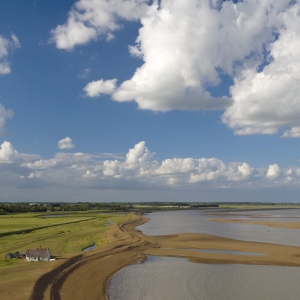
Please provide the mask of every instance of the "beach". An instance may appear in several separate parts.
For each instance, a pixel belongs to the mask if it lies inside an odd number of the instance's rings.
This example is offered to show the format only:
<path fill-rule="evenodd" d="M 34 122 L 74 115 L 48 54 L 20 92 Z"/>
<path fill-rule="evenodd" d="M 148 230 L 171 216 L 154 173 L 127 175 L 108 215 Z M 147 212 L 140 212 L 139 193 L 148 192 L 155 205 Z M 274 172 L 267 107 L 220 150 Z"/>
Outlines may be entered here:
<path fill-rule="evenodd" d="M 38 278 L 29 297 L 30 300 L 53 299 L 67 300 L 72 299 L 106 299 L 106 288 L 112 275 L 123 267 L 145 259 L 147 255 L 177 257 L 186 257 L 190 262 L 212 264 L 237 264 L 260 265 L 289 266 L 300 266 L 300 247 L 241 241 L 202 234 L 178 234 L 163 236 L 148 236 L 136 230 L 135 227 L 147 222 L 148 218 L 136 213 L 133 219 L 124 223 L 112 226 L 108 233 L 109 243 L 102 247 L 83 254 L 79 254 L 61 261 L 51 270 Z M 213 249 L 252 252 L 262 255 L 242 255 L 223 253 L 201 252 L 193 251 L 193 249 Z"/>

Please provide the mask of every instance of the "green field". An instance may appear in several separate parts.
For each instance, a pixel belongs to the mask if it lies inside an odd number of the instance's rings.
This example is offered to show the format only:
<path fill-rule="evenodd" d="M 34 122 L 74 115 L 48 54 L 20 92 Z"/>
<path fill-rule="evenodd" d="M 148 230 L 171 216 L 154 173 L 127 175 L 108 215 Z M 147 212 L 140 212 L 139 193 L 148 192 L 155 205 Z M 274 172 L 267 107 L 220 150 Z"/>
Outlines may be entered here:
<path fill-rule="evenodd" d="M 5 260 L 5 254 L 9 252 L 24 252 L 28 249 L 38 248 L 36 247 L 49 248 L 52 256 L 59 256 L 72 253 L 79 252 L 83 249 L 91 245 L 95 244 L 99 247 L 106 243 L 106 232 L 112 223 L 119 223 L 124 221 L 130 219 L 130 215 L 125 213 L 101 213 L 92 211 L 90 212 L 80 212 L 76 213 L 72 212 L 52 213 L 30 213 L 7 215 L 0 215 L 0 267 L 19 264 L 20 263 L 18 259 Z"/>

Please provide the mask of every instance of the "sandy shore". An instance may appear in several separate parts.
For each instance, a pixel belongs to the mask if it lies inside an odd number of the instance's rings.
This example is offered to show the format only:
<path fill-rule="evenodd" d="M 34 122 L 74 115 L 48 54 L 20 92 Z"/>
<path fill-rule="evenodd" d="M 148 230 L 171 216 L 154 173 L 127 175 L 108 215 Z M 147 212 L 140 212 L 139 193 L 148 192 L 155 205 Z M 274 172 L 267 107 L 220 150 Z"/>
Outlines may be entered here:
<path fill-rule="evenodd" d="M 142 233 L 135 230 L 135 227 L 144 223 L 148 220 L 145 216 L 137 215 L 129 222 L 113 226 L 108 235 L 111 242 L 103 247 L 84 254 L 77 255 L 60 263 L 56 268 L 40 277 L 36 282 L 29 300 L 53 299 L 58 300 L 106 299 L 105 293 L 107 283 L 112 275 L 121 268 L 138 260 L 144 259 L 147 254 L 151 255 L 185 257 L 194 262 L 203 263 L 268 265 L 287 266 L 300 266 L 300 248 L 288 246 L 240 241 L 219 237 L 200 234 L 183 234 L 154 237 L 147 236 Z M 213 249 L 242 251 L 263 253 L 263 256 L 257 256 L 209 253 L 192 251 L 192 249 Z"/>

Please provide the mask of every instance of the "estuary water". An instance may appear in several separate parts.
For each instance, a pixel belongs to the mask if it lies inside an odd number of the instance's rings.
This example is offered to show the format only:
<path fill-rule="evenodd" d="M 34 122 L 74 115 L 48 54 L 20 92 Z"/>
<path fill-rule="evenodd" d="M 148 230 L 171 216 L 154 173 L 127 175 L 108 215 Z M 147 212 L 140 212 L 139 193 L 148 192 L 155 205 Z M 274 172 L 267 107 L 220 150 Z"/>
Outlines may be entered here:
<path fill-rule="evenodd" d="M 296 267 L 260 266 L 234 265 L 199 264 L 189 262 L 184 258 L 177 258 L 148 256 L 148 260 L 141 264 L 135 264 L 124 268 L 119 271 L 113 276 L 107 291 L 110 300 L 283 300 L 287 299 L 292 300 L 299 300 L 300 290 L 299 280 L 300 276 L 300 268 Z"/>
<path fill-rule="evenodd" d="M 149 215 L 150 221 L 136 228 L 147 235 L 163 235 L 181 233 L 200 233 L 247 241 L 252 241 L 279 244 L 296 246 L 300 246 L 300 230 L 296 229 L 287 229 L 270 227 L 263 225 L 259 225 L 236 223 L 213 222 L 207 219 L 230 219 L 256 221 L 300 221 L 300 209 L 285 209 L 281 210 L 250 211 L 242 212 L 223 212 L 221 213 L 215 210 L 208 210 L 198 211 L 196 210 L 182 211 L 156 212 Z"/>
<path fill-rule="evenodd" d="M 109 300 L 184 300 L 278 300 L 288 299 L 293 300 L 300 299 L 300 267 L 257 266 L 241 265 L 198 264 L 189 262 L 184 258 L 177 258 L 148 256 L 147 260 L 143 263 L 131 265 L 120 270 L 113 276 L 107 290 Z M 289 210 L 252 211 L 233 213 L 220 213 L 213 210 L 197 211 L 182 211 L 151 213 L 149 216 L 152 220 L 137 228 L 148 235 L 161 235 L 181 233 L 201 233 L 243 240 L 300 246 L 300 230 L 294 229 L 281 229 L 258 225 L 234 223 L 224 223 L 209 221 L 208 218 L 223 218 L 266 221 L 277 221 L 281 220 L 290 221 L 300 221 L 300 210 Z"/>

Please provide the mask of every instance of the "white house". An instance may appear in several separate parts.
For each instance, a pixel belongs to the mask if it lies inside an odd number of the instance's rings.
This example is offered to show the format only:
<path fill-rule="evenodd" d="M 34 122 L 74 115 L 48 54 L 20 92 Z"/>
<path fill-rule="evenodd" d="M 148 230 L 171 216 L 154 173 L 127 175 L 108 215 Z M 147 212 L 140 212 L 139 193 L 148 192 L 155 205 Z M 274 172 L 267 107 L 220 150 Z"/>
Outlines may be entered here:
<path fill-rule="evenodd" d="M 26 252 L 26 260 L 29 261 L 49 261 L 51 257 L 51 252 L 50 254 L 49 248 L 38 248 L 31 250 L 32 249 L 28 249 Z"/>

